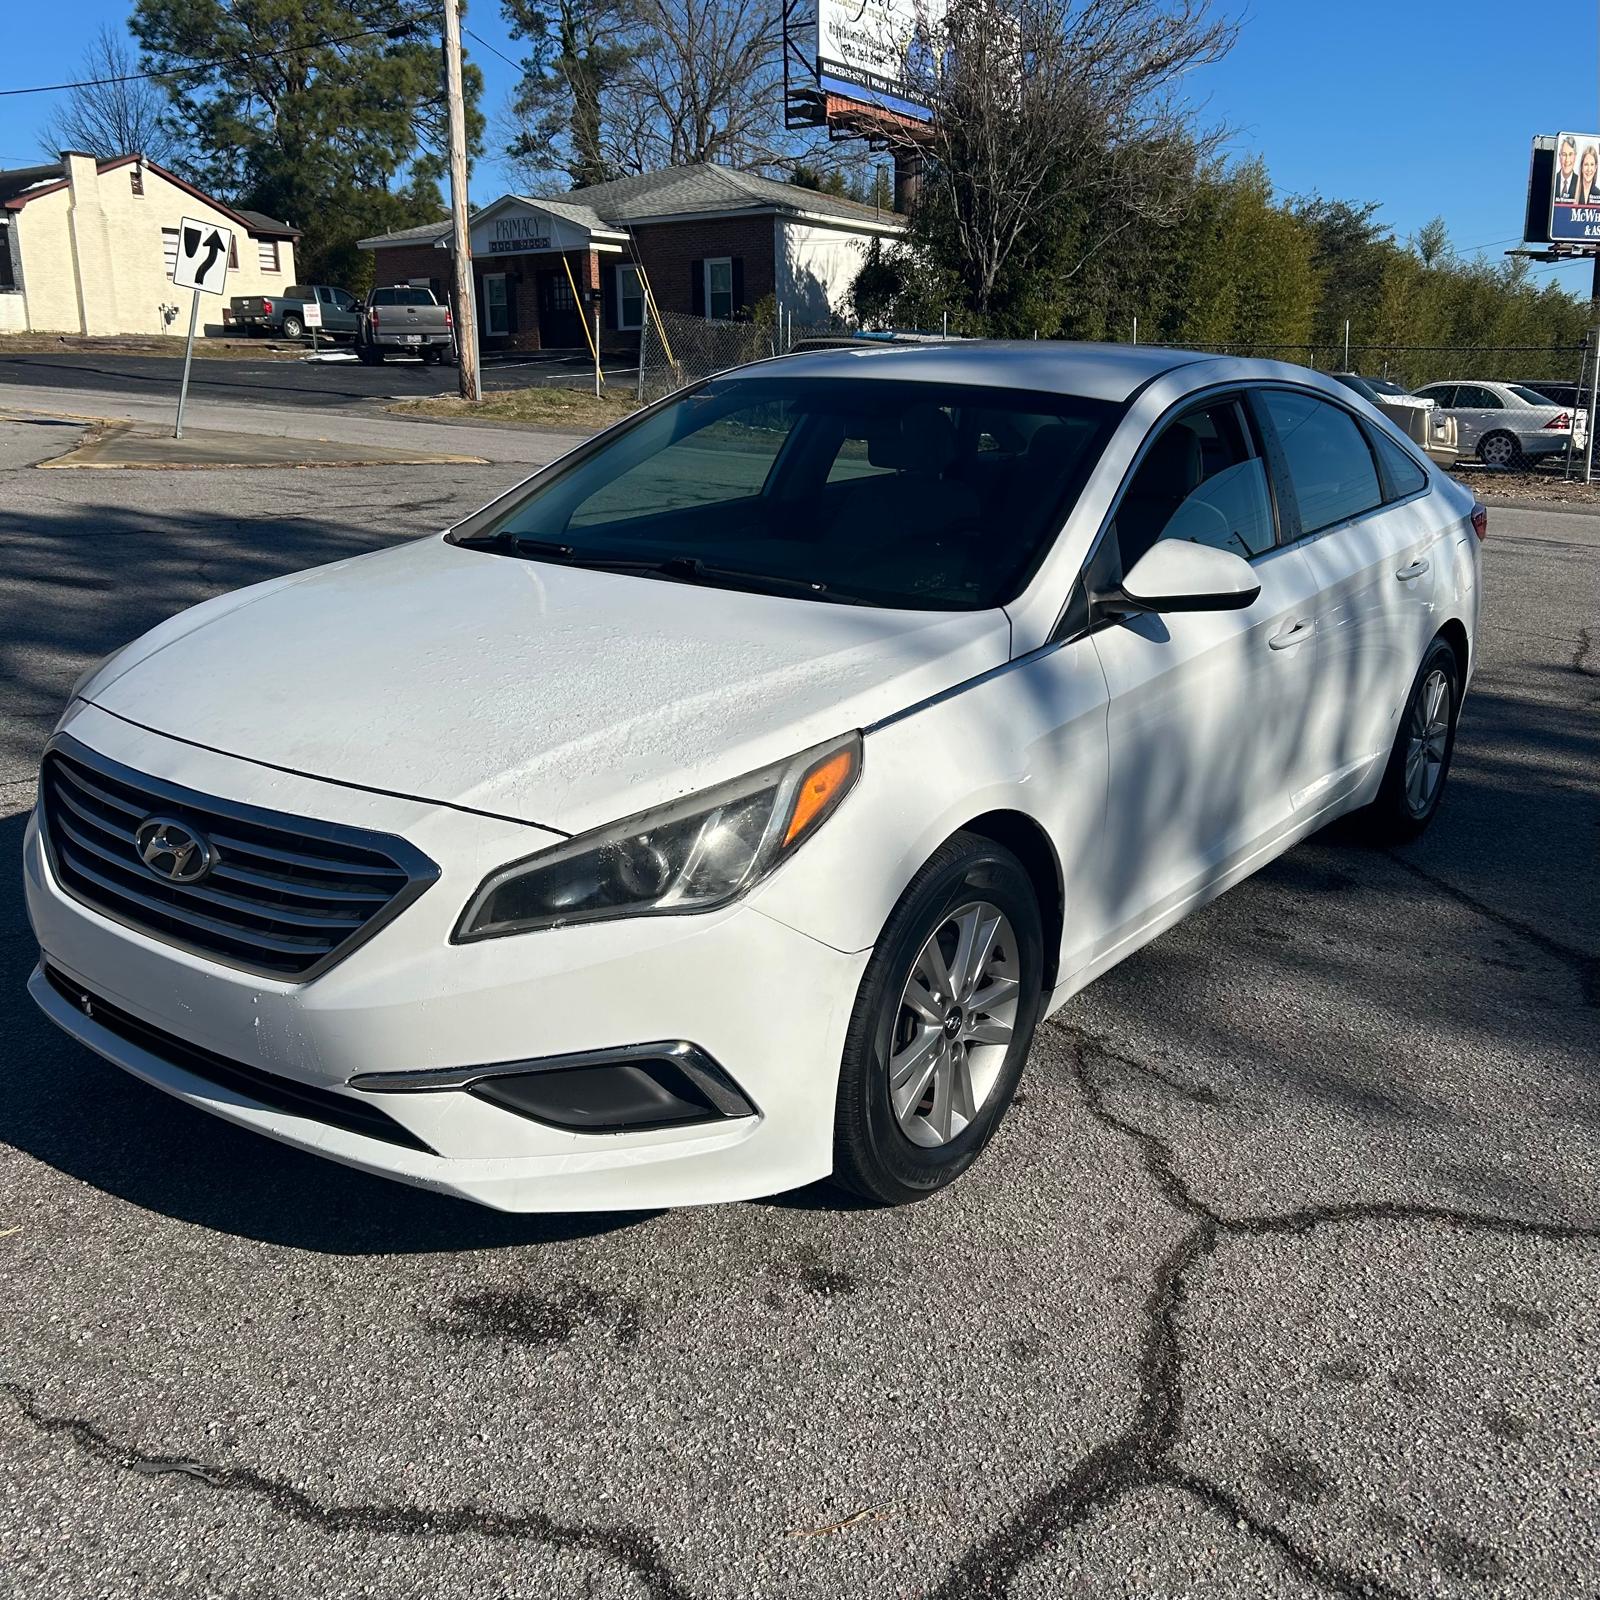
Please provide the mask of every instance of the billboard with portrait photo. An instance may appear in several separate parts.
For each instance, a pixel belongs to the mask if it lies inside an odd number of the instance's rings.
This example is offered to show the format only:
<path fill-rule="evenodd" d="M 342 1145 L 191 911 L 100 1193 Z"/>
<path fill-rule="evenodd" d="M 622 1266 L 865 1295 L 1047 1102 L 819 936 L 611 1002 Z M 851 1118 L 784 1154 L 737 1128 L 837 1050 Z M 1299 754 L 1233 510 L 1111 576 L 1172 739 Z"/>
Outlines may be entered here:
<path fill-rule="evenodd" d="M 1600 245 L 1600 134 L 1563 132 L 1557 136 L 1554 169 L 1552 177 L 1549 237 L 1551 241 Z"/>
<path fill-rule="evenodd" d="M 817 0 L 817 86 L 826 93 L 923 121 L 932 119 L 926 89 L 935 69 L 935 52 L 944 21 L 945 0 Z"/>

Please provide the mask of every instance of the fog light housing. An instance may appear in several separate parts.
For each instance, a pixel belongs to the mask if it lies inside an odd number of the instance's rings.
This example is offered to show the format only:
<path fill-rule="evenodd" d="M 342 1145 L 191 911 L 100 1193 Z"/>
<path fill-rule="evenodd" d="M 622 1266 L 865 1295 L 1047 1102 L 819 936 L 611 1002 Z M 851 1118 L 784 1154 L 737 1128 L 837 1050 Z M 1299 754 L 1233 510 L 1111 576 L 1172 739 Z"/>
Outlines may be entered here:
<path fill-rule="evenodd" d="M 464 1091 L 503 1110 L 567 1131 L 597 1134 L 648 1131 L 756 1116 L 757 1108 L 713 1058 L 692 1043 L 675 1041 L 542 1059 L 430 1071 L 361 1074 L 351 1079 L 349 1087 L 375 1093 L 411 1093 Z"/>

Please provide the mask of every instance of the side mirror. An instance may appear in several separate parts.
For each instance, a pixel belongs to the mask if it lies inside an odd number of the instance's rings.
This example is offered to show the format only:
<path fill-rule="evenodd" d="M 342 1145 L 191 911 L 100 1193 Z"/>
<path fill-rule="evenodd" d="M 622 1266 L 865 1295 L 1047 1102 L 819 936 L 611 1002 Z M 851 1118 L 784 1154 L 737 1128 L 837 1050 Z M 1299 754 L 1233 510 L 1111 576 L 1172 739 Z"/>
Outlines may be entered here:
<path fill-rule="evenodd" d="M 1133 611 L 1154 613 L 1243 609 L 1255 602 L 1261 587 L 1249 563 L 1234 553 L 1213 546 L 1166 538 L 1153 545 L 1124 577 L 1116 602 Z"/>

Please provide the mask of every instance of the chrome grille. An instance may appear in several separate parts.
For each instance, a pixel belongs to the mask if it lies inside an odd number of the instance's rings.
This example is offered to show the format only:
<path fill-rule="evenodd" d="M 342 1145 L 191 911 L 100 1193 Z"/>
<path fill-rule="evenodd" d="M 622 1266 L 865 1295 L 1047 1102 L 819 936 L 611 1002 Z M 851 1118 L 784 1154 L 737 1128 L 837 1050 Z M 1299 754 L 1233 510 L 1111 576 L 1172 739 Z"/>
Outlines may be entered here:
<path fill-rule="evenodd" d="M 115 920 L 233 967 L 274 977 L 306 979 L 318 974 L 393 917 L 437 877 L 435 864 L 399 838 L 350 827 L 284 815 L 209 797 L 133 772 L 62 735 L 48 751 L 40 774 L 41 815 L 53 870 L 69 894 Z M 216 862 L 199 882 L 174 882 L 145 867 L 136 847 L 135 832 L 151 816 L 174 819 L 210 840 Z"/>

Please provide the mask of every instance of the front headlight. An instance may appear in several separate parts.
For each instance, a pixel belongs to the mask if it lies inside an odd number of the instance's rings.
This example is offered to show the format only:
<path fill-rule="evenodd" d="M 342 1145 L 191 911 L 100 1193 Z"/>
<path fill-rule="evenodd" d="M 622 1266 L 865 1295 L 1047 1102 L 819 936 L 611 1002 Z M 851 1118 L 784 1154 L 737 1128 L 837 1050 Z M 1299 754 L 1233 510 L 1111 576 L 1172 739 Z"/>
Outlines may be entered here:
<path fill-rule="evenodd" d="M 703 912 L 727 904 L 763 878 L 831 816 L 860 773 L 862 749 L 859 734 L 807 751 L 791 760 L 574 839 L 498 871 L 485 880 L 464 911 L 454 937 L 459 942 L 622 916 Z"/>

